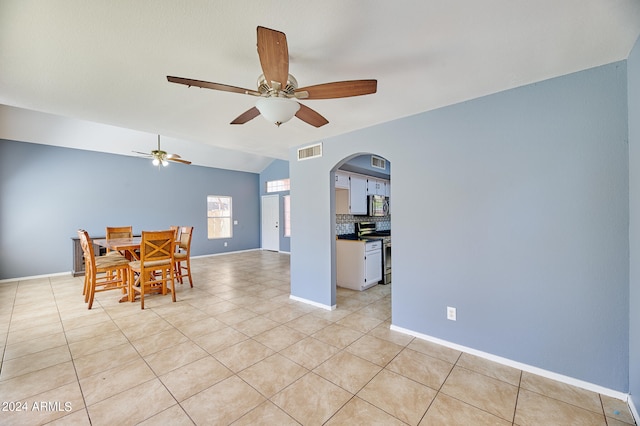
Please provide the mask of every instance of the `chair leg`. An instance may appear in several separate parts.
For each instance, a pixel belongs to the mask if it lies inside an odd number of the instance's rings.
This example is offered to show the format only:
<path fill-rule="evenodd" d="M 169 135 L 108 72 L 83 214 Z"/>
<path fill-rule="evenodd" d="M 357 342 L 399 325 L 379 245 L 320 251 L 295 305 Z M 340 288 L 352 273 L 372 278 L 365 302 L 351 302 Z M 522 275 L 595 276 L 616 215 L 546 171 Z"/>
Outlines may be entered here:
<path fill-rule="evenodd" d="M 129 296 L 129 300 L 132 304 L 135 300 L 135 293 L 134 289 L 135 283 L 135 273 L 133 269 L 129 269 L 128 290 Z"/>
<path fill-rule="evenodd" d="M 180 284 L 183 284 L 183 279 L 181 266 L 181 262 L 179 261 L 177 262 L 175 262 L 174 269 L 176 278 Z"/>
<path fill-rule="evenodd" d="M 187 269 L 188 277 L 191 289 L 192 287 L 193 289 L 193 283 L 191 273 L 190 258 L 188 257 L 186 261 L 187 263 Z"/>
<path fill-rule="evenodd" d="M 88 303 L 89 295 L 89 289 L 91 282 L 92 271 L 90 267 L 87 267 L 85 271 L 83 292 L 84 298 L 85 303 Z"/>
<path fill-rule="evenodd" d="M 175 289 L 174 272 L 176 271 L 168 271 L 171 282 L 171 286 L 172 302 L 176 302 L 176 293 Z"/>
<path fill-rule="evenodd" d="M 88 303 L 89 295 L 89 280 L 86 275 L 85 278 L 85 284 L 83 293 L 84 297 L 84 302 L 87 303 Z"/>
<path fill-rule="evenodd" d="M 89 311 L 92 307 L 93 301 L 94 301 L 96 280 L 92 279 L 90 284 L 89 287 L 86 298 L 87 298 L 88 306 Z"/>
<path fill-rule="evenodd" d="M 143 311 L 144 307 L 144 299 L 145 289 L 147 278 L 143 276 L 143 271 L 141 271 L 139 275 L 139 283 L 141 302 L 141 308 Z"/>

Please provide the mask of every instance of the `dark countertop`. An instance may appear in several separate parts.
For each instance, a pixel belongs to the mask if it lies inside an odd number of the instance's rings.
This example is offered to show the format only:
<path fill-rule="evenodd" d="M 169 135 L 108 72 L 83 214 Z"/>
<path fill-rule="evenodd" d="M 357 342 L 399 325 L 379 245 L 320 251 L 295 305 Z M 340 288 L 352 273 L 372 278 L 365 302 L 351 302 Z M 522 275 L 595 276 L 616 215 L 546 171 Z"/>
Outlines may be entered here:
<path fill-rule="evenodd" d="M 355 233 L 351 233 L 353 234 L 347 234 L 337 235 L 337 239 L 354 240 L 359 240 L 359 239 Z"/>
<path fill-rule="evenodd" d="M 390 231 L 382 231 L 363 237 L 358 237 L 356 233 L 336 235 L 336 238 L 341 240 L 362 241 L 366 242 L 371 241 L 376 241 L 381 240 L 383 236 L 390 236 Z"/>

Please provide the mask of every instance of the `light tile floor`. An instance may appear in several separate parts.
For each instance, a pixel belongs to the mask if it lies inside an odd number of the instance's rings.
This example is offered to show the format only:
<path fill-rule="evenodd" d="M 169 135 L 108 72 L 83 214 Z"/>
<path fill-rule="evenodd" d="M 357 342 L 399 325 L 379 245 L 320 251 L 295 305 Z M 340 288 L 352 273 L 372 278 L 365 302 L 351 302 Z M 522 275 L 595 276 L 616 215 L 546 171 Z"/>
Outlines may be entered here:
<path fill-rule="evenodd" d="M 627 406 L 621 401 L 517 370 L 390 330 L 390 286 L 376 286 L 362 293 L 338 288 L 336 311 L 328 311 L 289 299 L 289 255 L 270 252 L 256 251 L 193 259 L 194 288 L 178 286 L 176 304 L 167 296 L 149 296 L 144 312 L 137 303 L 119 303 L 117 291 L 98 294 L 92 310 L 87 310 L 81 296 L 82 278 L 58 277 L 0 284 L 0 349 L 3 353 L 0 375 L 0 424 L 128 425 L 137 424 L 330 425 L 615 425 L 634 424 Z"/>

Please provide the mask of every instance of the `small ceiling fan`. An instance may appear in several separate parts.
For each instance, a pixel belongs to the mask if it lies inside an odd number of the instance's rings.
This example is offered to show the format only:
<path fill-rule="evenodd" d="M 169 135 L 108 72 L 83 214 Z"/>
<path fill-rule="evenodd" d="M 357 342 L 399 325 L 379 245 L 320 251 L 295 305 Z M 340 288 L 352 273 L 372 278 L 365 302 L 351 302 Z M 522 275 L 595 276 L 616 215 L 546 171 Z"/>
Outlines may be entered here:
<path fill-rule="evenodd" d="M 262 114 L 267 120 L 274 123 L 278 126 L 291 119 L 294 115 L 301 120 L 315 127 L 321 127 L 329 122 L 324 117 L 314 110 L 298 102 L 297 99 L 331 99 L 372 94 L 377 91 L 377 79 L 343 81 L 327 83 L 299 88 L 297 81 L 289 72 L 289 57 L 286 36 L 283 32 L 257 26 L 257 49 L 263 74 L 258 77 L 257 90 L 253 90 L 222 84 L 171 76 L 166 76 L 169 82 L 198 87 L 250 95 L 260 97 L 255 106 L 246 111 L 233 120 L 230 124 L 243 124 Z"/>
<path fill-rule="evenodd" d="M 132 151 L 143 156 L 147 158 L 151 158 L 154 166 L 160 166 L 167 167 L 169 161 L 177 162 L 185 164 L 191 164 L 191 162 L 186 160 L 181 159 L 180 155 L 167 153 L 166 151 L 161 150 L 160 145 L 160 135 L 158 135 L 158 146 L 156 150 L 152 150 L 150 153 L 146 153 L 137 151 Z"/>

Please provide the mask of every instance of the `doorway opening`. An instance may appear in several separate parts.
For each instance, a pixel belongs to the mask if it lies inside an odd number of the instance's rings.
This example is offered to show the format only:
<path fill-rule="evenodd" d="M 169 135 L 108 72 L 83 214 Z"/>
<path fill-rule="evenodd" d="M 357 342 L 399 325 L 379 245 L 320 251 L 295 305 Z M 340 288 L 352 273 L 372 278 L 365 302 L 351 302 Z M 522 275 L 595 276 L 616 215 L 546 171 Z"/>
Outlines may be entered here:
<path fill-rule="evenodd" d="M 349 298 L 377 300 L 380 295 L 379 311 L 383 312 L 387 300 L 389 321 L 391 314 L 390 300 L 392 276 L 391 240 L 391 183 L 390 162 L 382 156 L 368 153 L 358 153 L 344 159 L 332 169 L 332 181 L 333 201 L 331 211 L 334 233 L 332 255 L 333 289 L 337 307 L 350 303 Z M 381 298 L 389 296 L 386 301 Z"/>

